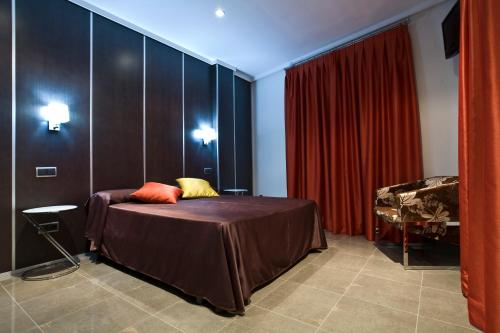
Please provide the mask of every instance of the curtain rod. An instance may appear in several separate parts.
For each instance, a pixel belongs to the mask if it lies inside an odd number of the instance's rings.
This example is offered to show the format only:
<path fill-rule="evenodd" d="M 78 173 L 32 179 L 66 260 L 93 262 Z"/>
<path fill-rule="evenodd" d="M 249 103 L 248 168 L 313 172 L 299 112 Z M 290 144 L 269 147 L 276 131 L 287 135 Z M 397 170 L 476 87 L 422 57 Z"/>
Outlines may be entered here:
<path fill-rule="evenodd" d="M 358 37 L 354 39 L 333 47 L 327 50 L 326 50 L 302 60 L 296 62 L 285 68 L 288 69 L 310 61 L 317 58 L 334 51 L 340 49 L 344 48 L 356 43 L 385 31 L 389 30 L 397 26 L 403 25 L 407 25 L 411 19 L 408 17 L 404 18 L 395 22 L 374 30 Z"/>

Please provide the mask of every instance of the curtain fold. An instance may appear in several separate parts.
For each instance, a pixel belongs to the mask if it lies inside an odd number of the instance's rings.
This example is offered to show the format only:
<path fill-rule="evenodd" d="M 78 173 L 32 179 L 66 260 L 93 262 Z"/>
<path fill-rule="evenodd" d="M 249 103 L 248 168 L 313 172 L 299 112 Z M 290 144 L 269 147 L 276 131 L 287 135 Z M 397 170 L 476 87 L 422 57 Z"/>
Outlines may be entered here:
<path fill-rule="evenodd" d="M 500 15 L 500 2 L 496 0 L 461 0 L 461 25 L 459 87 L 459 148 L 461 257 L 462 289 L 468 300 L 469 318 L 472 324 L 488 333 L 500 332 L 500 27 L 498 19 Z"/>
<path fill-rule="evenodd" d="M 288 195 L 292 197 L 313 199 L 317 202 L 323 215 L 325 228 L 329 231 L 351 235 L 365 234 L 368 239 L 373 240 L 375 232 L 375 218 L 373 212 L 375 190 L 380 187 L 423 178 L 420 128 L 411 44 L 407 26 L 403 25 L 287 70 L 285 86 L 285 115 Z M 396 237 L 395 231 L 381 222 L 382 233 Z"/>

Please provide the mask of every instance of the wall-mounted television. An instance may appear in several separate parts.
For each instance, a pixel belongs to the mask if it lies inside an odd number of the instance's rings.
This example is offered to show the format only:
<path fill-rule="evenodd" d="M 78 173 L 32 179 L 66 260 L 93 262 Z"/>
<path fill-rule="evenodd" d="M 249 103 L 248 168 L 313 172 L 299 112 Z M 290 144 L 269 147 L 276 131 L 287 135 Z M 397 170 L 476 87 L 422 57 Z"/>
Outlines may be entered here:
<path fill-rule="evenodd" d="M 442 23 L 443 38 L 444 42 L 445 54 L 446 59 L 456 56 L 459 52 L 460 36 L 460 1 L 456 1 L 458 2 L 455 4 L 447 15 Z"/>

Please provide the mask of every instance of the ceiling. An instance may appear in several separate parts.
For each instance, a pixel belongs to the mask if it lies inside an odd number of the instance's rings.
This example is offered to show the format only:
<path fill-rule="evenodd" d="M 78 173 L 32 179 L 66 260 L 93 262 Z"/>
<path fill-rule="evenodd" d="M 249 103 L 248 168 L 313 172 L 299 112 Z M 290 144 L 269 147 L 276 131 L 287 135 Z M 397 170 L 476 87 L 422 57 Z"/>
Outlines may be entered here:
<path fill-rule="evenodd" d="M 100 13 L 107 12 L 117 17 L 203 57 L 213 62 L 220 61 L 232 66 L 254 78 L 259 78 L 288 65 L 292 62 L 353 36 L 412 14 L 444 0 L 72 0 Z M 226 14 L 222 19 L 215 17 L 214 12 L 217 7 L 223 8 Z"/>

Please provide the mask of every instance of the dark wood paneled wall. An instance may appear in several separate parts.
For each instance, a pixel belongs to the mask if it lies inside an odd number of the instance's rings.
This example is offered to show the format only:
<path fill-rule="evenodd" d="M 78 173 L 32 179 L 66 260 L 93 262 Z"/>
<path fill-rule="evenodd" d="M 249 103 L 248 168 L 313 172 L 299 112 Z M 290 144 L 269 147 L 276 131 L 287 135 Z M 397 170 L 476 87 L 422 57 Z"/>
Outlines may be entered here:
<path fill-rule="evenodd" d="M 89 12 L 65 0 L 40 1 L 36 0 L 17 1 L 16 14 L 16 101 L 17 106 L 16 123 L 16 208 L 17 212 L 16 225 L 16 269 L 61 257 L 22 217 L 18 212 L 27 208 L 57 204 L 78 204 L 80 209 L 64 215 L 61 224 L 61 231 L 54 236 L 72 253 L 81 253 L 85 250 L 84 227 L 84 213 L 82 207 L 89 194 L 90 189 L 89 166 L 90 162 L 89 141 L 90 29 Z M 47 123 L 42 120 L 39 114 L 40 108 L 51 102 L 61 102 L 69 105 L 71 122 L 61 125 L 61 132 L 49 132 Z M 35 170 L 36 166 L 54 166 L 58 168 L 58 175 L 54 178 L 35 178 Z"/>
<path fill-rule="evenodd" d="M 182 53 L 172 48 L 151 39 L 147 37 L 146 46 L 146 175 L 146 180 L 176 185 L 176 178 L 183 177 L 183 142 L 182 87 Z"/>
<path fill-rule="evenodd" d="M 11 129 L 12 114 L 11 110 L 12 94 L 11 87 L 12 65 L 12 59 L 11 38 L 12 34 L 11 27 L 11 0 L 0 0 L 0 101 L 0 273 L 11 270 L 11 211 L 12 207 L 11 194 L 11 159 L 12 155 L 11 148 L 11 138 L 12 134 Z"/>
<path fill-rule="evenodd" d="M 16 2 L 17 67 L 16 74 L 17 105 L 16 122 L 16 269 L 62 257 L 24 221 L 20 213 L 22 209 L 59 204 L 76 204 L 81 208 L 61 215 L 61 231 L 54 236 L 72 253 L 81 253 L 87 250 L 84 235 L 85 214 L 82 207 L 91 191 L 141 186 L 144 179 L 144 141 L 146 146 L 146 179 L 173 184 L 182 175 L 207 179 L 214 187 L 218 187 L 217 167 L 219 162 L 221 188 L 240 187 L 251 188 L 250 85 L 237 77 L 233 88 L 233 71 L 221 66 L 210 65 L 180 52 L 80 7 L 66 0 L 24 0 Z M 11 0 L 0 0 L 0 111 L 0 240 L 0 273 L 11 269 L 11 168 L 12 124 L 11 57 Z M 50 132 L 39 114 L 40 108 L 51 102 L 61 102 L 69 105 L 71 121 L 63 125 L 60 132 Z M 215 141 L 206 146 L 193 138 L 193 131 L 203 124 L 219 129 L 219 156 Z M 35 178 L 36 166 L 54 166 L 58 168 L 58 176 L 54 178 Z M 91 70 L 90 45 L 93 41 L 93 66 Z M 93 17 L 93 37 L 89 34 Z M 204 168 L 212 168 L 211 173 L 205 173 Z M 236 102 L 236 118 L 232 103 Z M 233 144 L 236 130 L 236 150 Z M 235 185 L 235 163 L 237 180 Z"/>
<path fill-rule="evenodd" d="M 93 115 L 92 119 L 93 135 L 93 191 L 121 188 L 136 188 L 141 186 L 144 180 L 143 161 L 143 36 L 138 33 L 98 15 L 93 14 Z"/>
<path fill-rule="evenodd" d="M 203 146 L 201 140 L 197 140 L 193 138 L 193 131 L 205 123 L 215 129 L 215 118 L 214 97 L 215 66 L 211 66 L 206 63 L 188 55 L 184 55 L 184 92 L 185 96 L 184 101 L 185 137 L 185 176 L 190 177 L 203 178 L 209 181 L 213 187 L 217 187 L 217 151 L 216 142 L 212 141 L 208 146 Z M 204 173 L 204 168 L 212 168 L 211 174 Z"/>
<path fill-rule="evenodd" d="M 220 189 L 221 191 L 236 187 L 235 178 L 235 149 L 234 114 L 234 91 L 233 87 L 234 79 L 234 75 L 233 71 L 218 64 L 218 126 L 219 148 Z"/>
<path fill-rule="evenodd" d="M 235 122 L 236 144 L 236 186 L 239 188 L 244 188 L 249 190 L 249 194 L 253 194 L 253 186 L 252 147 L 252 134 L 251 101 L 251 84 L 247 81 L 238 77 L 235 77 Z"/>

